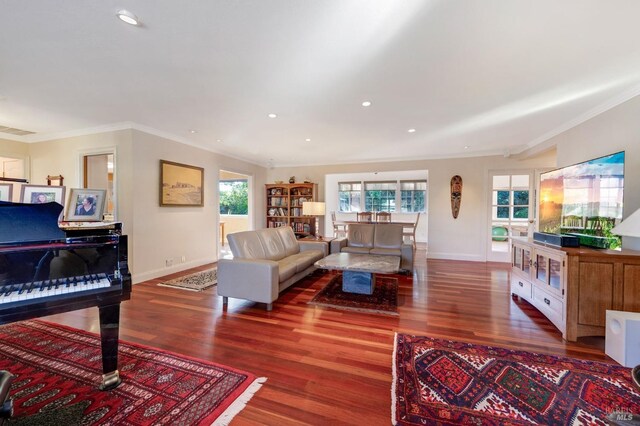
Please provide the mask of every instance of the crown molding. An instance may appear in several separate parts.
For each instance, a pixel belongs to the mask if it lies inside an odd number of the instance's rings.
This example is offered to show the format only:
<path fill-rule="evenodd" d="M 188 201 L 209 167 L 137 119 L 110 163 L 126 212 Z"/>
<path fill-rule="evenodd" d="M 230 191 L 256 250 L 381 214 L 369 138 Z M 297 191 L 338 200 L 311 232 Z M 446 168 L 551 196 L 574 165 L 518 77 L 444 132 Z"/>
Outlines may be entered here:
<path fill-rule="evenodd" d="M 560 134 L 565 132 L 601 114 L 622 104 L 639 95 L 640 95 L 640 85 L 638 85 L 616 96 L 578 116 L 562 124 L 554 129 L 527 143 L 525 147 L 521 151 L 516 153 L 517 154 L 532 148 L 549 140 Z"/>

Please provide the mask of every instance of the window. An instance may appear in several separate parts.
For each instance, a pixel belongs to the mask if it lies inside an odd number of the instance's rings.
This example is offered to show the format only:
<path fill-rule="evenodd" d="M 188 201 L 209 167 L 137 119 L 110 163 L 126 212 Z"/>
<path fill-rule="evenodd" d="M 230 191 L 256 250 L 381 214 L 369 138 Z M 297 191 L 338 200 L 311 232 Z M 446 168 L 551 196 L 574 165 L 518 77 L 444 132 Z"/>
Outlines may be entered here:
<path fill-rule="evenodd" d="M 422 181 L 400 181 L 401 197 L 401 212 L 425 212 L 426 180 Z"/>
<path fill-rule="evenodd" d="M 356 212 L 360 211 L 361 201 L 360 203 L 362 186 L 360 182 L 338 182 L 339 190 L 339 212 Z"/>
<path fill-rule="evenodd" d="M 512 176 L 494 176 L 493 181 L 492 216 L 493 220 L 518 221 L 526 221 L 529 216 L 529 176 L 525 175 L 516 175 Z"/>
<path fill-rule="evenodd" d="M 395 201 L 397 183 L 395 182 L 365 182 L 365 210 L 373 212 L 383 211 L 390 212 L 396 212 L 396 199 Z"/>

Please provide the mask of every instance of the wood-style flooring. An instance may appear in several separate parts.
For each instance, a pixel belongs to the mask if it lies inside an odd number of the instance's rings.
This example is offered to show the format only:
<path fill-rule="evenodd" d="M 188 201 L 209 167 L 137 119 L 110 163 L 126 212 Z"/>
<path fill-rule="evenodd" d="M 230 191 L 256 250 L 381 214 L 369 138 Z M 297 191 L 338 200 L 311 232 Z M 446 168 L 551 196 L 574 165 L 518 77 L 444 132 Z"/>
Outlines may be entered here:
<path fill-rule="evenodd" d="M 122 303 L 120 339 L 168 350 L 249 371 L 269 379 L 247 406 L 233 421 L 233 425 L 355 424 L 360 425 L 390 425 L 393 336 L 398 332 L 595 360 L 611 360 L 603 354 L 604 338 L 582 338 L 576 343 L 565 342 L 556 328 L 527 302 L 512 299 L 509 290 L 509 264 L 433 260 L 425 261 L 425 250 L 418 248 L 414 276 L 400 276 L 399 317 L 343 311 L 306 304 L 328 281 L 332 274 L 316 272 L 282 294 L 269 313 L 263 305 L 230 298 L 228 310 L 222 309 L 222 298 L 217 296 L 215 287 L 199 293 L 158 286 L 158 279 L 134 285 L 132 300 Z M 94 332 L 99 331 L 96 307 L 49 317 L 45 319 Z"/>

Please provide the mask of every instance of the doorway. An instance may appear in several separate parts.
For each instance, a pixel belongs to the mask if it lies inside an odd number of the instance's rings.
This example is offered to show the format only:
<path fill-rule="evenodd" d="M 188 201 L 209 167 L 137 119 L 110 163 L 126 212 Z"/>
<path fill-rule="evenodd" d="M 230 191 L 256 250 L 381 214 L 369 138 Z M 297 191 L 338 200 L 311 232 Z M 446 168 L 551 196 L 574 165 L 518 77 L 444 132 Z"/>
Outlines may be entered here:
<path fill-rule="evenodd" d="M 104 189 L 107 191 L 104 215 L 104 221 L 113 221 L 116 217 L 114 186 L 114 153 L 102 153 L 100 154 L 91 154 L 82 156 L 83 170 L 83 188 L 100 189 Z"/>
<path fill-rule="evenodd" d="M 510 262 L 511 242 L 513 237 L 526 237 L 532 234 L 534 223 L 534 196 L 534 175 L 533 171 L 525 170 L 511 173 L 502 171 L 490 172 L 489 180 L 492 188 L 489 199 L 490 205 L 487 261 Z"/>
<path fill-rule="evenodd" d="M 231 233 L 245 231 L 250 229 L 250 219 L 251 201 L 250 193 L 251 176 L 226 170 L 219 170 L 219 177 L 218 187 L 219 199 L 219 258 L 231 258 L 232 256 L 228 243 L 227 235 Z"/>

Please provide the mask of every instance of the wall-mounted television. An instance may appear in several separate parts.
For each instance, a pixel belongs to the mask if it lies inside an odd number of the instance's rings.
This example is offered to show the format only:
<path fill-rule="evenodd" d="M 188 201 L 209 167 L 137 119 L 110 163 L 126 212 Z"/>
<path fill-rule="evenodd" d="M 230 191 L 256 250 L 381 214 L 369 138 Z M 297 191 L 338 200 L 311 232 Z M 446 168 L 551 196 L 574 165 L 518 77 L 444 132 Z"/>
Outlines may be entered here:
<path fill-rule="evenodd" d="M 623 217 L 624 162 L 625 152 L 619 152 L 541 174 L 539 196 L 539 231 L 548 233 L 578 235 L 581 244 L 601 248 L 620 248 L 620 237 L 613 235 L 610 231 Z"/>

